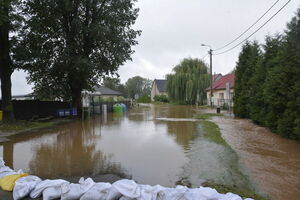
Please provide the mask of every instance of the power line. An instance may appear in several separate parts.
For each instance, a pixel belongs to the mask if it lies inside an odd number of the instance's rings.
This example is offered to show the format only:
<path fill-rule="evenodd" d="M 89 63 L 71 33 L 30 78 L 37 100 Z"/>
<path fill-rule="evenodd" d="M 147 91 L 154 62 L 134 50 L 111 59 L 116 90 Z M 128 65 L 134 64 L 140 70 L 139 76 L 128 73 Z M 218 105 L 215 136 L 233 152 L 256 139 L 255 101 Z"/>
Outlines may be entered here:
<path fill-rule="evenodd" d="M 271 7 L 260 17 L 249 27 L 237 37 L 237 38 L 223 46 L 219 48 L 213 50 L 216 51 L 220 50 L 230 45 L 239 39 L 246 33 L 254 26 L 269 12 L 280 0 L 278 0 L 274 3 L 273 3 Z"/>
<path fill-rule="evenodd" d="M 201 59 L 202 60 L 204 60 L 209 54 L 208 53 L 204 55 Z"/>
<path fill-rule="evenodd" d="M 227 50 L 220 53 L 214 54 L 212 55 L 218 55 L 226 53 L 232 50 L 242 44 L 251 37 L 255 34 L 269 22 L 282 10 L 292 1 L 290 0 L 288 1 L 273 15 L 262 25 L 255 31 L 250 35 L 242 41 L 233 47 Z"/>

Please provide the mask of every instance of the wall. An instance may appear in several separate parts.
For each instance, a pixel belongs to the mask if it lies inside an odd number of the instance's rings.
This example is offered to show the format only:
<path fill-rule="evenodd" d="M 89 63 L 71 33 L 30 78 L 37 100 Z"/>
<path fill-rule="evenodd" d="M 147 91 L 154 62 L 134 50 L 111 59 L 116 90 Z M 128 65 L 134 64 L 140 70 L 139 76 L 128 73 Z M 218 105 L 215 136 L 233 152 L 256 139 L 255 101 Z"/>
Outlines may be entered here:
<path fill-rule="evenodd" d="M 56 116 L 56 111 L 59 109 L 66 109 L 70 108 L 70 104 L 68 102 L 54 101 L 49 101 L 29 100 L 13 100 L 14 114 L 16 119 L 21 120 L 29 120 L 33 118 L 34 117 L 42 118 L 52 116 Z"/>
<path fill-rule="evenodd" d="M 220 103 L 220 94 L 223 93 L 225 101 L 228 100 L 232 100 L 232 96 L 231 98 L 229 94 L 228 95 L 225 89 L 223 90 L 213 90 L 213 99 L 212 97 L 213 105 L 216 106 L 221 106 L 219 105 Z M 207 91 L 207 105 L 210 105 L 210 91 Z M 234 93 L 234 89 L 230 89 L 230 93 Z"/>

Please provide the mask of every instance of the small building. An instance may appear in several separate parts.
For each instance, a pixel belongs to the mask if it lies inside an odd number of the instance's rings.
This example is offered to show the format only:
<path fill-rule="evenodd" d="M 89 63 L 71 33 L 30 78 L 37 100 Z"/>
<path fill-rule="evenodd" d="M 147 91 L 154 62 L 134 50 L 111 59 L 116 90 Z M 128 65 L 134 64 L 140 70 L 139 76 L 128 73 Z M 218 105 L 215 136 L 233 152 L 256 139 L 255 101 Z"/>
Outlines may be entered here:
<path fill-rule="evenodd" d="M 122 93 L 119 92 L 103 86 L 95 86 L 94 89 L 94 91 L 83 91 L 82 94 L 82 103 L 84 107 L 89 107 L 93 101 L 96 102 L 100 100 L 96 98 L 100 98 L 103 100 L 107 100 L 111 99 L 114 101 L 118 101 L 119 98 L 122 97 Z"/>
<path fill-rule="evenodd" d="M 212 87 L 212 100 L 211 98 L 210 100 L 211 91 L 211 87 L 206 88 L 207 100 L 207 104 L 210 105 L 212 104 L 214 106 L 232 106 L 232 100 L 234 95 L 234 91 L 235 75 L 233 72 L 232 74 L 228 74 L 220 77 L 219 74 L 217 79 L 215 79 L 216 74 L 213 78 L 214 81 Z"/>
<path fill-rule="evenodd" d="M 20 95 L 14 95 L 12 96 L 12 100 L 31 100 L 35 99 L 33 93 L 28 93 L 30 94 Z"/>
<path fill-rule="evenodd" d="M 166 95 L 167 97 L 166 86 L 167 81 L 162 79 L 155 79 L 152 84 L 151 95 L 151 100 L 153 101 L 155 96 L 158 95 Z"/>

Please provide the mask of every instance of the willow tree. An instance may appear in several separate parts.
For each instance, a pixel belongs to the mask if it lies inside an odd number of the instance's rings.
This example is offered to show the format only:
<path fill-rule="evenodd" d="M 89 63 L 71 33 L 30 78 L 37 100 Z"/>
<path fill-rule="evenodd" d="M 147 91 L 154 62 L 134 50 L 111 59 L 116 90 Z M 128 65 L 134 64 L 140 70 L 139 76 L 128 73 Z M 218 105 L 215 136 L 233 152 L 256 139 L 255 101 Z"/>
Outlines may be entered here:
<path fill-rule="evenodd" d="M 204 104 L 206 97 L 205 89 L 209 86 L 209 82 L 210 78 L 208 67 L 202 60 L 189 58 L 183 60 L 178 65 L 173 68 L 173 73 L 167 75 L 167 91 L 170 101 L 181 104 L 194 104 L 197 102 Z"/>
<path fill-rule="evenodd" d="M 80 107 L 81 103 L 81 94 L 82 90 L 92 90 L 93 86 L 99 82 L 104 76 L 115 73 L 120 65 L 124 64 L 127 60 L 131 59 L 131 54 L 133 53 L 132 46 L 137 44 L 136 38 L 140 33 L 140 31 L 133 30 L 132 27 L 138 15 L 138 10 L 135 6 L 136 0 L 53 0 L 43 1 L 29 0 L 24 2 L 25 6 L 24 13 L 27 19 L 23 32 L 24 42 L 20 44 L 19 61 L 22 68 L 26 70 L 29 74 L 28 81 L 34 84 L 34 90 L 37 91 L 46 98 L 62 98 L 66 100 L 72 100 L 73 107 Z"/>

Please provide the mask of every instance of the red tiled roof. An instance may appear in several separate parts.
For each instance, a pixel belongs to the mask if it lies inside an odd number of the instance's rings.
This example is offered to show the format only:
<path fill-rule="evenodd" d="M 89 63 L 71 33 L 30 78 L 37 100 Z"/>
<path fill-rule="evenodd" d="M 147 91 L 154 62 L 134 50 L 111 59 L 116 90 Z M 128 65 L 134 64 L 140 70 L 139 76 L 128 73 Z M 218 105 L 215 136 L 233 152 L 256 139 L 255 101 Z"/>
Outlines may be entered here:
<path fill-rule="evenodd" d="M 222 74 L 220 73 L 218 74 L 213 74 L 213 82 L 217 81 L 218 80 L 222 77 Z"/>
<path fill-rule="evenodd" d="M 235 76 L 235 74 L 229 74 L 225 75 L 215 82 L 213 84 L 212 90 L 213 88 L 213 90 L 217 90 L 226 89 L 226 83 L 229 82 L 230 84 L 230 88 L 234 88 Z M 207 89 L 206 87 L 206 91 L 210 90 L 210 85 Z"/>

